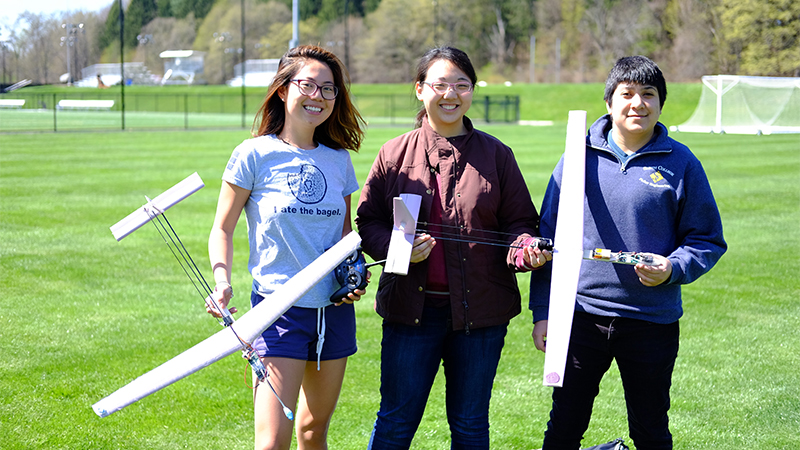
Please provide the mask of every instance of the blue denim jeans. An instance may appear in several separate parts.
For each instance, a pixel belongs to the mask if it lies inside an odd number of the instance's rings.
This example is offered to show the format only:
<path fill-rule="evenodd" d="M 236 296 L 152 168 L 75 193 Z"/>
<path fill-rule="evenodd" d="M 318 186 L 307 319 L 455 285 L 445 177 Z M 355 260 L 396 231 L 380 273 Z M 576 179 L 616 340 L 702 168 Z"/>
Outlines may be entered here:
<path fill-rule="evenodd" d="M 447 417 L 451 433 L 451 449 L 489 449 L 489 406 L 492 387 L 504 342 L 508 324 L 470 330 L 469 334 L 451 330 L 449 306 L 442 308 L 425 308 L 420 327 L 384 322 L 383 327 L 381 362 L 381 403 L 368 448 L 372 450 L 408 449 L 423 415 L 429 394 L 440 363 L 443 363 L 446 382 L 446 401 Z"/>
<path fill-rule="evenodd" d="M 639 320 L 599 316 L 576 311 L 574 318 L 567 359 L 563 387 L 555 387 L 552 396 L 553 402 L 542 450 L 578 450 L 583 435 L 589 425 L 594 400 L 599 392 L 600 381 L 614 359 L 617 363 L 623 386 L 628 415 L 629 433 L 637 450 L 659 450 L 672 449 L 672 438 L 668 425 L 671 379 L 679 347 L 679 323 L 659 324 Z"/>

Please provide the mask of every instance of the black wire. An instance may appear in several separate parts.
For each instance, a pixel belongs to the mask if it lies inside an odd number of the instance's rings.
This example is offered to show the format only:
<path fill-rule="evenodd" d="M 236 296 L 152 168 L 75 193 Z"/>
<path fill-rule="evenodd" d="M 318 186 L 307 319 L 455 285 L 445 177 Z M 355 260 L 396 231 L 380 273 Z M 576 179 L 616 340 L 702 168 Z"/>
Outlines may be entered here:
<path fill-rule="evenodd" d="M 169 222 L 164 212 L 154 215 L 148 212 L 155 227 L 190 281 L 205 303 L 207 298 L 210 297 L 213 292 L 209 285 L 186 248 Z M 216 302 L 212 301 L 213 307 L 222 315 L 221 307 Z M 161 215 L 169 227 L 169 231 L 161 221 Z M 222 323 L 219 318 L 217 322 Z M 201 292 L 201 287 L 205 292 Z M 169 242 L 166 238 L 169 237 Z"/>
<path fill-rule="evenodd" d="M 518 233 L 511 233 L 492 230 L 470 229 L 470 231 L 475 232 L 490 233 L 498 235 L 513 236 L 515 237 L 519 235 Z M 456 225 L 441 224 L 437 224 L 426 222 L 417 222 L 417 225 L 432 226 L 436 226 L 444 228 L 450 228 L 462 230 L 464 229 L 460 226 Z M 416 231 L 420 231 L 419 229 Z"/>
<path fill-rule="evenodd" d="M 459 233 L 450 233 L 442 231 L 435 231 L 418 228 L 414 231 L 427 233 L 436 239 L 448 240 L 455 241 L 473 243 L 479 243 L 491 245 L 503 246 L 505 247 L 510 246 L 507 241 L 499 239 L 494 239 L 477 236 L 465 236 Z"/>
<path fill-rule="evenodd" d="M 183 270 L 205 302 L 206 298 L 211 295 L 212 291 L 202 274 L 163 212 L 153 215 L 148 210 L 148 214 L 165 243 L 170 249 L 176 259 Z M 252 349 L 252 346 L 246 341 L 240 337 L 234 328 L 229 326 L 234 335 L 242 345 L 243 349 Z M 204 295 L 200 290 L 192 277 L 189 273 L 191 271 L 197 281 L 206 289 L 207 295 Z M 165 221 L 169 227 L 168 231 L 161 221 L 160 216 L 163 216 Z M 217 303 L 212 300 L 214 306 L 221 314 L 221 308 Z M 183 263 L 176 253 L 176 248 L 184 261 Z M 184 262 L 188 265 L 191 264 L 189 270 L 184 266 Z M 169 238 L 169 242 L 165 236 L 165 233 Z M 180 248 L 175 242 L 180 243 Z M 218 318 L 218 323 L 222 323 Z"/>
<path fill-rule="evenodd" d="M 177 261 L 197 291 L 205 301 L 206 297 L 211 293 L 210 289 L 201 274 L 192 269 L 188 262 L 191 257 L 184 254 L 175 242 L 180 240 L 177 236 L 173 237 L 161 221 L 160 216 L 164 215 L 162 212 L 160 215 L 152 216 L 152 222 Z M 173 234 L 175 230 L 170 226 Z M 205 295 L 200 289 L 205 290 Z M 187 269 L 186 265 L 189 265 L 189 269 Z M 184 251 L 186 250 L 181 243 Z M 171 240 L 172 245 L 169 244 Z M 197 286 L 199 282 L 200 287 Z M 178 255 L 180 252 L 180 258 Z M 192 273 L 190 276 L 190 270 Z"/>
<path fill-rule="evenodd" d="M 525 248 L 525 246 L 509 245 L 511 244 L 497 242 L 487 241 L 471 240 L 467 239 L 446 237 L 431 235 L 435 240 L 442 240 L 458 242 L 476 244 L 480 244 L 496 246 L 508 248 Z"/>
<path fill-rule="evenodd" d="M 211 296 L 212 290 L 186 248 L 163 212 L 159 214 L 152 214 L 148 209 L 147 212 L 157 230 L 190 281 L 206 303 L 206 299 Z M 231 326 L 228 327 L 240 343 L 244 352 L 253 351 L 259 358 L 260 356 L 250 344 L 240 337 L 236 330 Z M 283 407 L 285 415 L 287 409 L 275 391 L 270 381 L 265 376 L 265 380 Z M 212 299 L 212 303 L 219 313 L 222 313 L 220 305 Z M 169 228 L 169 231 L 160 220 L 162 215 L 165 222 Z M 198 284 L 207 291 L 205 295 L 197 285 Z M 222 323 L 218 318 L 218 323 Z M 192 275 L 188 274 L 192 271 Z"/>
<path fill-rule="evenodd" d="M 165 214 L 162 213 L 163 218 L 171 230 L 172 234 L 180 245 L 183 251 L 182 255 L 184 254 L 186 255 L 184 259 L 188 258 L 188 262 L 191 264 L 190 268 L 197 278 L 205 287 L 206 292 L 210 295 L 213 291 L 213 290 L 202 275 L 202 274 L 194 261 L 189 254 L 187 250 L 180 239 L 177 234 L 172 227 Z"/>

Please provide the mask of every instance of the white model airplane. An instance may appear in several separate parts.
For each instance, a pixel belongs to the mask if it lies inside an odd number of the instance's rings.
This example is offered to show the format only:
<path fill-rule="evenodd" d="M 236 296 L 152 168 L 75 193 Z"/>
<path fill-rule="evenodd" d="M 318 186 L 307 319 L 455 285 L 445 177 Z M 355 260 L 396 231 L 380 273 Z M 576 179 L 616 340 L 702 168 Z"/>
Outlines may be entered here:
<path fill-rule="evenodd" d="M 578 282 L 582 260 L 603 261 L 622 264 L 653 264 L 654 260 L 651 255 L 634 252 L 616 252 L 606 249 L 583 249 L 584 200 L 585 196 L 585 153 L 586 111 L 569 111 L 562 177 L 554 244 L 556 250 L 553 255 L 548 318 L 547 350 L 545 356 L 543 382 L 545 386 L 562 386 L 574 313 Z"/>
<path fill-rule="evenodd" d="M 625 264 L 653 264 L 652 256 L 635 252 L 613 252 L 607 249 L 583 250 L 584 199 L 585 195 L 585 153 L 586 111 L 570 111 L 567 126 L 563 171 L 554 243 L 549 248 L 556 248 L 553 252 L 551 284 L 548 319 L 547 351 L 545 355 L 543 382 L 545 386 L 562 386 L 563 382 L 576 299 L 578 281 L 582 260 L 602 261 Z M 417 226 L 421 197 L 414 194 L 402 194 L 394 199 L 394 222 L 384 271 L 407 276 L 414 235 L 418 232 Z M 482 244 L 508 246 L 501 240 L 469 240 L 458 237 L 448 237 L 443 239 Z"/>
<path fill-rule="evenodd" d="M 204 187 L 204 183 L 196 172 L 155 198 L 144 205 L 111 227 L 110 228 L 116 240 L 119 241 L 187 197 Z"/>
<path fill-rule="evenodd" d="M 357 232 L 352 232 L 273 292 L 266 301 L 262 301 L 234 323 L 231 317 L 229 326 L 172 359 L 136 379 L 93 405 L 93 409 L 98 416 L 105 417 L 241 349 L 247 358 L 249 344 L 317 283 L 330 273 L 359 247 L 361 239 Z M 196 173 L 159 196 L 111 228 L 116 239 L 120 240 L 160 214 L 204 186 Z M 284 406 L 284 413 L 291 419 L 290 414 Z"/>
<path fill-rule="evenodd" d="M 385 268 L 386 272 L 406 276 L 408 271 L 413 244 L 421 201 L 421 196 L 416 194 L 401 194 L 400 196 L 393 199 L 393 210 L 394 214 L 392 230 Z"/>
<path fill-rule="evenodd" d="M 562 387 L 574 312 L 578 281 L 583 255 L 583 239 L 585 176 L 585 149 L 586 111 L 570 111 L 567 127 L 562 180 L 558 209 L 558 218 L 553 245 L 557 250 L 553 255 L 548 319 L 547 350 L 545 354 L 543 385 Z"/>
<path fill-rule="evenodd" d="M 549 310 L 547 349 L 545 358 L 543 384 L 547 386 L 562 386 L 581 263 L 584 256 L 583 243 L 583 215 L 584 191 L 586 111 L 570 111 L 567 129 L 564 170 L 558 213 L 559 220 L 556 228 L 553 261 Z M 394 199 L 394 214 L 393 227 L 384 271 L 407 276 L 414 235 L 415 237 L 421 197 L 413 194 L 402 194 Z M 587 253 L 587 259 L 612 260 L 607 251 L 598 249 L 596 253 Z M 450 237 L 445 239 L 494 245 L 508 245 L 495 241 L 476 241 Z"/>

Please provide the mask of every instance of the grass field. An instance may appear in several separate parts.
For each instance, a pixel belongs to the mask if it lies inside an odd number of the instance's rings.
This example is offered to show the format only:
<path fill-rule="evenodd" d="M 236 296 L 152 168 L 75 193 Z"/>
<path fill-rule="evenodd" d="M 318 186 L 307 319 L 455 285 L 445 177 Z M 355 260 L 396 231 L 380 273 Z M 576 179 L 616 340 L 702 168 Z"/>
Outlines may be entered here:
<path fill-rule="evenodd" d="M 227 131 L 0 134 L 0 283 L 5 290 L 0 303 L 0 449 L 252 449 L 252 393 L 245 385 L 246 362 L 233 355 L 105 419 L 96 417 L 90 405 L 219 329 L 151 225 L 117 243 L 107 228 L 155 195 L 196 171 L 207 186 L 169 212 L 170 221 L 208 277 L 206 241 L 213 218 L 221 171 L 233 147 L 248 135 L 245 130 Z M 676 137 L 691 147 L 704 163 L 721 210 L 729 251 L 709 274 L 684 289 L 681 349 L 673 382 L 671 424 L 677 449 L 800 449 L 800 257 L 800 138 L 796 135 L 749 136 L 681 134 Z M 543 355 L 533 348 L 529 311 L 512 320 L 493 393 L 491 413 L 491 448 L 529 450 L 540 446 L 549 408 L 549 389 L 541 386 Z M 359 352 L 350 359 L 342 395 L 329 433 L 331 449 L 365 448 L 378 405 L 380 320 L 372 310 L 373 290 L 357 306 Z M 513 148 L 538 206 L 551 170 L 563 151 L 564 127 L 483 126 Z M 588 446 L 628 434 L 619 375 L 614 368 L 606 376 L 584 444 Z M 449 449 L 442 380 L 439 376 L 413 449 Z M 406 129 L 372 128 L 360 154 L 352 155 L 358 178 L 362 183 L 380 145 Z M 237 228 L 234 282 L 239 310 L 247 310 L 246 234 L 244 222 Z M 519 283 L 527 297 L 527 276 L 521 275 Z"/>

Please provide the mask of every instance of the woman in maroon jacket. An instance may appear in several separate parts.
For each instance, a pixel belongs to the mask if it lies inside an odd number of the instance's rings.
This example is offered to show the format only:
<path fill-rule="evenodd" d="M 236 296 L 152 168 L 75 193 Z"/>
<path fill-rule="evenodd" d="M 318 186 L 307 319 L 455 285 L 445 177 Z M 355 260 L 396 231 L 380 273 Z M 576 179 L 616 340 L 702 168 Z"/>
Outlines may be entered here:
<path fill-rule="evenodd" d="M 468 56 L 457 48 L 443 47 L 430 50 L 420 59 L 415 86 L 417 98 L 423 103 L 416 129 L 390 141 L 381 148 L 362 191 L 356 219 L 365 252 L 376 260 L 386 259 L 392 226 L 392 199 L 405 192 L 422 196 L 419 221 L 427 230 L 415 237 L 408 276 L 382 273 L 376 297 L 376 310 L 384 318 L 381 360 L 381 403 L 370 442 L 370 449 L 408 449 L 423 414 L 427 399 L 440 363 L 444 366 L 447 383 L 447 414 L 451 432 L 452 448 L 489 449 L 489 399 L 509 320 L 521 312 L 521 300 L 514 273 L 543 265 L 552 255 L 526 245 L 537 235 L 539 218 L 511 149 L 490 135 L 474 129 L 466 114 L 471 104 L 476 75 Z M 475 244 L 487 240 L 499 245 Z"/>

